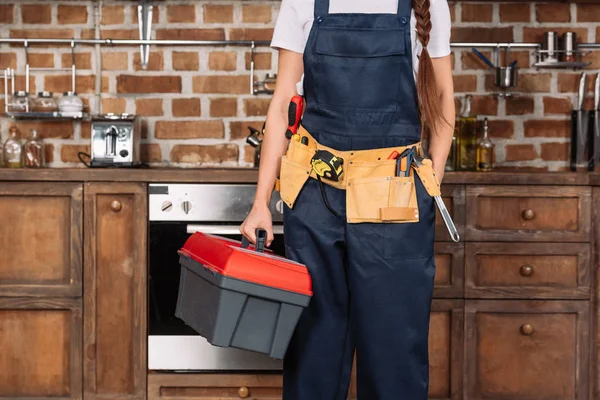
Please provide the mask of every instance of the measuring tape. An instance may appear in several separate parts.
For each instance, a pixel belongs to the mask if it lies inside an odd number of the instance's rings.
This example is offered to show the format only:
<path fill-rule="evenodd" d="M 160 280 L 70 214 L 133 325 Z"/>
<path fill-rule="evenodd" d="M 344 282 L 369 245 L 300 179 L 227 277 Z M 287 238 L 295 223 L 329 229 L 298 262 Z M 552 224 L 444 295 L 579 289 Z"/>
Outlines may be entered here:
<path fill-rule="evenodd" d="M 334 155 L 330 152 L 325 150 L 318 150 L 311 160 L 311 165 L 317 176 L 325 178 L 336 182 L 339 181 L 343 173 L 343 159 Z"/>

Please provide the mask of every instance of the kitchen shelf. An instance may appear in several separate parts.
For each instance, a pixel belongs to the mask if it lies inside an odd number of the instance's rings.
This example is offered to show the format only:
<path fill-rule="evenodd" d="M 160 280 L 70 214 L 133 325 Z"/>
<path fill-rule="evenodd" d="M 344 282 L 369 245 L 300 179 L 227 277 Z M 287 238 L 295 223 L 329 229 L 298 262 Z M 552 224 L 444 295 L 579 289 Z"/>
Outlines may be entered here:
<path fill-rule="evenodd" d="M 89 115 L 84 112 L 63 112 L 65 113 L 57 112 L 8 112 L 3 115 L 16 120 L 26 120 L 24 119 L 33 120 L 80 120 L 88 117 Z"/>

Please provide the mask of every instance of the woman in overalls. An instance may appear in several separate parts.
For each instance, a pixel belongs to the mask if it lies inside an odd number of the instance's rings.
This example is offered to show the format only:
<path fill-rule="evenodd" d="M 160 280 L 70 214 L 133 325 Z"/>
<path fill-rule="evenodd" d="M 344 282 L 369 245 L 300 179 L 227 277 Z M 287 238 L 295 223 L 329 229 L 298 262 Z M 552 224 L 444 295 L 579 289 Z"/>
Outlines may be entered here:
<path fill-rule="evenodd" d="M 254 243 L 256 227 L 268 230 L 267 244 L 273 240 L 269 202 L 278 177 L 283 201 L 286 256 L 306 265 L 312 278 L 314 296 L 301 317 L 284 360 L 283 400 L 346 400 L 355 350 L 357 366 L 357 387 L 359 400 L 426 400 L 428 391 L 428 328 L 435 270 L 434 255 L 434 202 L 430 192 L 433 171 L 440 182 L 452 140 L 455 110 L 450 55 L 450 13 L 445 0 L 283 0 L 271 45 L 279 50 L 278 80 L 267 117 L 254 207 L 239 230 Z M 289 100 L 296 94 L 303 94 L 306 106 L 298 135 L 306 138 L 286 139 Z M 398 154 L 409 148 L 423 156 L 422 143 L 427 143 L 425 157 L 432 172 L 417 173 L 403 159 L 396 164 Z M 321 176 L 312 156 L 325 148 L 318 162 L 332 173 Z"/>

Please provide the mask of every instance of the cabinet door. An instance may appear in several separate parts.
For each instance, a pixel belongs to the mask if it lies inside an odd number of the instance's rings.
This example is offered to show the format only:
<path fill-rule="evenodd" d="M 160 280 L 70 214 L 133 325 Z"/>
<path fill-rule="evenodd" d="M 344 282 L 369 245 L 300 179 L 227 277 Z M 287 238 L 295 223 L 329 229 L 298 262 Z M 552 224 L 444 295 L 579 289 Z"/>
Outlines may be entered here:
<path fill-rule="evenodd" d="M 464 238 L 465 218 L 465 190 L 464 186 L 458 185 L 442 185 L 441 188 L 442 198 L 449 213 L 461 238 Z M 435 240 L 438 241 L 453 241 L 452 240 L 436 205 L 435 236 Z"/>
<path fill-rule="evenodd" d="M 81 320 L 82 316 L 81 299 L 44 299 L 7 297 L 0 299 L 0 399 L 10 400 L 27 399 L 82 399 L 82 376 L 81 369 L 82 358 L 81 345 L 82 335 Z"/>
<path fill-rule="evenodd" d="M 435 253 L 436 271 L 434 283 L 434 298 L 459 298 L 463 297 L 464 289 L 463 279 L 464 275 L 464 247 L 463 243 L 443 242 L 435 242 Z"/>
<path fill-rule="evenodd" d="M 84 391 L 87 399 L 144 399 L 146 394 L 146 373 L 147 369 L 146 352 L 147 333 L 146 328 L 146 302 L 147 268 L 146 264 L 147 230 L 147 202 L 145 185 L 133 183 L 91 183 L 85 185 L 85 247 L 84 282 Z"/>
<path fill-rule="evenodd" d="M 589 396 L 589 301 L 561 301 L 467 300 L 465 310 L 466 325 L 465 400 L 479 399 L 494 400 L 516 399 L 539 400 L 587 400 Z"/>
<path fill-rule="evenodd" d="M 82 292 L 81 277 L 82 255 L 81 243 L 82 233 L 82 185 L 74 183 L 35 183 L 3 182 L 0 187 L 0 297 L 12 296 L 21 297 L 33 296 L 64 297 L 79 297 Z"/>

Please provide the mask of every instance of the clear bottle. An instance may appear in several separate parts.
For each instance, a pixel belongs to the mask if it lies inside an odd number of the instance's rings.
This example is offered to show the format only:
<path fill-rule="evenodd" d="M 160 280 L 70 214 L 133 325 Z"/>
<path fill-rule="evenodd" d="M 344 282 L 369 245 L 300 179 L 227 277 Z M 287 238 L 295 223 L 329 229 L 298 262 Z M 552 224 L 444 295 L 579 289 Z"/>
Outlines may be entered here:
<path fill-rule="evenodd" d="M 456 168 L 457 148 L 457 144 L 456 129 L 453 135 L 452 141 L 449 153 L 446 163 L 445 167 L 445 171 L 454 171 Z"/>
<path fill-rule="evenodd" d="M 493 153 L 494 151 L 493 144 L 489 138 L 488 133 L 488 121 L 487 118 L 484 119 L 483 136 L 478 142 L 477 151 L 477 171 L 491 171 L 493 167 Z"/>
<path fill-rule="evenodd" d="M 457 162 L 457 169 L 462 170 L 475 170 L 476 168 L 477 131 L 477 118 L 472 112 L 472 95 L 466 95 L 464 99 L 462 110 L 458 119 L 457 130 L 458 135 L 457 142 L 458 155 Z"/>
<path fill-rule="evenodd" d="M 31 138 L 27 141 L 23 147 L 23 166 L 27 168 L 39 168 L 45 166 L 45 146 L 42 139 L 39 136 L 37 130 L 31 130 Z"/>
<path fill-rule="evenodd" d="M 9 136 L 4 145 L 3 153 L 4 155 L 4 166 L 8 168 L 20 168 L 22 165 L 22 151 L 21 142 L 18 129 L 14 126 L 12 126 L 9 131 Z"/>
<path fill-rule="evenodd" d="M 3 162 L 4 158 L 4 150 L 3 152 L 4 145 L 3 147 L 2 136 L 0 132 L 0 168 L 2 168 L 4 164 Z"/>

